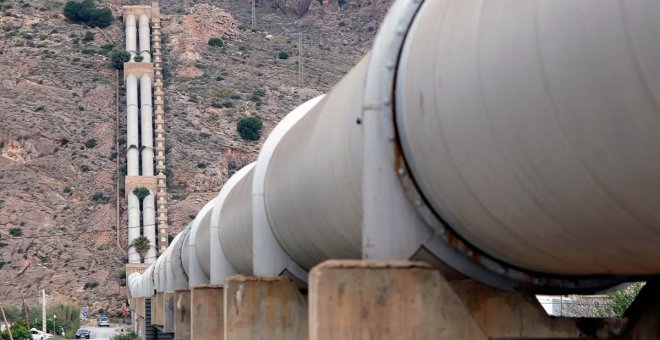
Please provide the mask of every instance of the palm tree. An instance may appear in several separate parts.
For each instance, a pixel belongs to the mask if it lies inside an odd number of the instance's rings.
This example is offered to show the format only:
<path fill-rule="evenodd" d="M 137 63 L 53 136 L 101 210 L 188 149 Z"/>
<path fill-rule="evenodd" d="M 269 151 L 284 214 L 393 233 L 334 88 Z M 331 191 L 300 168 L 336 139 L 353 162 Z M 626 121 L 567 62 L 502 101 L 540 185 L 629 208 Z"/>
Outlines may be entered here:
<path fill-rule="evenodd" d="M 143 260 L 146 253 L 151 247 L 150 240 L 144 236 L 139 236 L 138 238 L 134 239 L 130 246 L 134 247 L 136 251 L 141 257 Z"/>

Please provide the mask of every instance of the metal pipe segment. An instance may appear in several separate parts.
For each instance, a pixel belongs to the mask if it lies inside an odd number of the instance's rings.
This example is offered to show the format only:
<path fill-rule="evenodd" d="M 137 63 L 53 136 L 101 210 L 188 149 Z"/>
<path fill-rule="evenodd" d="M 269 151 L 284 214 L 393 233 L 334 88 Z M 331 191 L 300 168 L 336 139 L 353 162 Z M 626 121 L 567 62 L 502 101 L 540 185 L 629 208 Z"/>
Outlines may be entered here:
<path fill-rule="evenodd" d="M 136 55 L 136 34 L 137 36 L 136 20 L 134 15 L 131 14 L 126 16 L 125 21 L 126 50 L 130 53 L 130 61 L 132 61 Z"/>
<path fill-rule="evenodd" d="M 510 289 L 544 289 L 536 278 L 544 277 L 558 289 L 591 289 L 636 276 L 659 274 L 660 210 L 653 205 L 660 200 L 660 158 L 652 156 L 660 146 L 660 46 L 658 42 L 660 2 L 648 0 L 614 2 L 541 0 L 536 2 L 468 0 L 424 1 L 398 0 L 396 7 L 410 12 L 409 17 L 391 11 L 379 34 L 373 56 L 367 55 L 325 98 L 312 100 L 294 111 L 294 118 L 285 118 L 266 143 L 256 166 L 241 170 L 228 181 L 212 205 L 208 235 L 197 226 L 194 251 L 181 247 L 183 261 L 195 262 L 186 252 L 194 252 L 197 263 L 215 284 L 234 271 L 248 274 L 260 265 L 259 247 L 250 248 L 250 237 L 256 243 L 266 240 L 261 234 L 272 233 L 278 246 L 299 265 L 307 269 L 329 258 L 362 258 L 363 207 L 362 160 L 373 140 L 363 141 L 361 117 L 377 107 L 383 143 L 394 161 L 374 171 L 390 172 L 400 178 L 391 194 L 414 198 L 402 200 L 412 206 L 414 218 L 432 238 L 419 241 L 419 247 L 466 275 L 497 286 L 496 280 L 515 280 Z M 169 274 L 163 277 L 164 261 L 158 261 L 154 270 L 156 290 L 173 289 L 174 272 L 185 266 L 168 263 Z M 364 85 L 390 71 L 392 75 L 383 100 L 376 104 Z M 376 197 L 368 211 L 386 206 L 387 197 Z M 163 257 L 171 260 L 172 245 Z M 432 248 L 433 242 L 444 242 L 442 247 Z M 208 217 L 209 205 L 199 219 Z M 382 55 L 394 56 L 389 62 Z"/>
<path fill-rule="evenodd" d="M 145 254 L 144 263 L 151 263 L 155 262 L 157 256 L 156 241 L 156 220 L 155 218 L 156 214 L 155 193 L 150 190 L 148 195 L 143 199 L 142 211 L 143 215 L 143 234 L 150 242 L 150 246 L 149 250 Z"/>
<path fill-rule="evenodd" d="M 322 99 L 297 122 L 282 138 L 273 151 L 268 164 L 265 177 L 264 196 L 268 220 L 274 234 L 285 251 L 299 264 L 308 269 L 326 259 L 359 258 L 361 254 L 361 180 L 362 164 L 361 160 L 362 140 L 359 125 L 355 122 L 360 115 L 363 84 L 368 58 L 364 59 L 352 70 Z"/>
<path fill-rule="evenodd" d="M 139 38 L 140 56 L 142 56 L 142 62 L 149 63 L 151 62 L 151 57 L 150 34 L 149 17 L 146 15 L 141 15 L 139 21 Z"/>
<path fill-rule="evenodd" d="M 220 209 L 220 214 L 221 222 L 218 236 L 225 256 L 237 273 L 247 275 L 251 275 L 253 270 L 252 231 L 252 182 L 255 164 L 254 162 L 240 170 L 234 177 L 238 180 L 227 185 L 228 192 Z"/>
<path fill-rule="evenodd" d="M 137 77 L 131 74 L 126 77 L 127 116 L 127 167 L 127 176 L 139 176 L 139 137 L 138 100 Z"/>
<path fill-rule="evenodd" d="M 208 246 L 209 242 L 208 235 L 208 231 L 210 223 L 211 215 L 215 200 L 215 197 L 205 205 L 190 224 L 190 230 L 183 245 L 182 252 L 185 257 L 183 264 L 185 271 L 189 278 L 189 282 L 193 285 L 209 284 L 209 268 L 210 256 Z"/>
<path fill-rule="evenodd" d="M 189 270 L 191 284 L 197 285 L 200 284 L 208 284 L 210 280 L 210 243 L 210 227 L 212 215 L 215 204 L 216 198 L 214 198 L 205 205 L 200 211 L 197 216 L 198 222 L 192 226 L 188 242 L 189 249 L 188 251 L 191 255 Z"/>
<path fill-rule="evenodd" d="M 154 176 L 153 145 L 153 133 L 152 94 L 152 80 L 150 76 L 145 74 L 140 79 L 140 103 L 141 125 L 141 150 L 142 172 L 142 176 Z"/>
<path fill-rule="evenodd" d="M 136 251 L 135 247 L 131 246 L 132 242 L 140 236 L 140 220 L 139 199 L 134 193 L 130 192 L 128 194 L 128 246 L 129 244 L 128 253 L 128 259 L 129 263 L 141 263 L 140 254 Z"/>
<path fill-rule="evenodd" d="M 571 275 L 606 274 L 660 274 L 660 208 L 660 158 L 654 157 L 660 144 L 660 49 L 659 38 L 660 22 L 652 18 L 660 13 L 659 1 L 510 1 L 425 1 L 409 32 L 397 73 L 396 120 L 404 157 L 419 189 L 437 215 L 466 240 L 489 255 L 518 267 L 541 272 Z"/>

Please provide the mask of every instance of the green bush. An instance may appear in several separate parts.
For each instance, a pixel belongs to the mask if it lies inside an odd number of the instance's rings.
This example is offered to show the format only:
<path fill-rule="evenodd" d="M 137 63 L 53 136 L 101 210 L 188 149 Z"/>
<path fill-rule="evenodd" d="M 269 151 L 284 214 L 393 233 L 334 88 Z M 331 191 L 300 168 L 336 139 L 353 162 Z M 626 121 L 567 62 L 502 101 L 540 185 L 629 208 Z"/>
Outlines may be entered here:
<path fill-rule="evenodd" d="M 93 32 L 89 31 L 88 31 L 84 34 L 83 39 L 83 41 L 93 41 L 95 38 L 95 34 Z"/>
<path fill-rule="evenodd" d="M 145 187 L 138 187 L 133 190 L 133 194 L 135 194 L 139 200 L 142 200 L 150 194 L 150 190 Z"/>
<path fill-rule="evenodd" d="M 23 321 L 15 321 L 10 328 L 12 337 L 16 340 L 21 339 L 31 339 L 32 335 Z M 9 331 L 5 329 L 0 335 L 0 340 L 9 340 L 10 338 Z"/>
<path fill-rule="evenodd" d="M 136 62 L 140 62 L 143 61 L 143 57 L 139 55 L 136 55 L 133 60 Z"/>
<path fill-rule="evenodd" d="M 261 118 L 257 116 L 251 116 L 240 119 L 237 125 L 237 130 L 239 134 L 244 140 L 253 141 L 259 140 L 261 136 L 261 132 L 263 123 Z"/>
<path fill-rule="evenodd" d="M 112 337 L 111 340 L 138 340 L 140 339 L 138 335 L 132 332 L 128 332 L 130 333 L 122 334 L 117 334 Z"/>
<path fill-rule="evenodd" d="M 208 45 L 211 46 L 222 47 L 224 44 L 223 40 L 219 38 L 215 37 L 214 38 L 210 38 L 208 41 Z"/>
<path fill-rule="evenodd" d="M 14 227 L 9 229 L 9 234 L 14 237 L 19 237 L 23 235 L 23 232 L 21 228 L 17 227 Z"/>
<path fill-rule="evenodd" d="M 280 51 L 278 56 L 280 60 L 281 59 L 287 59 L 289 58 L 289 54 L 287 53 L 288 52 Z"/>
<path fill-rule="evenodd" d="M 96 140 L 92 138 L 93 139 L 88 139 L 84 144 L 86 148 L 93 148 L 97 145 L 97 141 Z"/>
<path fill-rule="evenodd" d="M 86 282 L 83 288 L 85 290 L 93 289 L 99 286 L 99 283 L 97 282 L 88 282 L 87 284 Z"/>
<path fill-rule="evenodd" d="M 102 192 L 96 192 L 92 195 L 91 200 L 98 203 L 105 203 L 109 202 L 110 198 Z"/>
<path fill-rule="evenodd" d="M 124 63 L 129 61 L 130 60 L 130 56 L 129 52 L 115 48 L 110 52 L 109 59 L 111 64 L 114 68 L 119 69 L 123 69 Z"/>
<path fill-rule="evenodd" d="M 84 0 L 81 2 L 73 1 L 69 1 L 64 5 L 63 13 L 67 19 L 73 22 L 87 24 L 87 26 L 104 28 L 110 25 L 113 19 L 111 9 L 104 7 L 97 8 L 95 2 L 92 0 Z"/>

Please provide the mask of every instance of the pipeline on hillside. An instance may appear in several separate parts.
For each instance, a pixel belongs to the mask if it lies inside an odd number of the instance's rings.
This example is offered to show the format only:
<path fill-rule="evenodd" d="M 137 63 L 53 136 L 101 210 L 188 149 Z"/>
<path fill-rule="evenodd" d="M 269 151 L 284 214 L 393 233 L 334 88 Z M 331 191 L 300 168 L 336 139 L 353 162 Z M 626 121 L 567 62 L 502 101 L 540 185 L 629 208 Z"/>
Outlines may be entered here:
<path fill-rule="evenodd" d="M 573 289 L 608 286 L 631 278 L 660 274 L 660 232 L 660 157 L 655 156 L 660 147 L 660 34 L 660 2 L 648 0 L 604 1 L 496 1 L 474 0 L 418 1 L 398 0 L 395 8 L 415 8 L 406 26 L 390 18 L 402 15 L 391 9 L 376 40 L 401 38 L 398 50 L 384 52 L 397 54 L 397 63 L 385 65 L 392 73 L 392 87 L 385 101 L 393 103 L 391 115 L 378 118 L 391 123 L 390 139 L 397 145 L 402 163 L 380 171 L 404 172 L 419 200 L 410 204 L 427 207 L 429 213 L 424 218 L 432 234 L 455 236 L 443 238 L 458 256 L 435 255 L 459 271 L 478 280 L 496 285 L 494 276 L 522 282 L 532 277 L 548 278 L 548 282 L 574 282 Z M 131 274 L 131 295 L 145 297 L 171 288 L 172 275 L 151 276 L 164 270 L 181 271 L 192 263 L 166 267 L 162 258 L 183 251 L 177 258 L 200 262 L 202 283 L 222 283 L 226 274 L 263 274 L 253 255 L 264 248 L 253 249 L 258 239 L 272 239 L 284 257 L 304 271 L 327 259 L 362 258 L 363 178 L 364 140 L 360 118 L 368 106 L 364 101 L 365 83 L 378 74 L 371 72 L 374 53 L 384 53 L 375 48 L 326 95 L 302 105 L 280 124 L 266 142 L 257 162 L 236 174 L 227 183 L 212 205 L 191 224 L 196 231 L 194 260 L 176 241 L 146 274 Z M 481 270 L 470 270 L 478 260 Z"/>

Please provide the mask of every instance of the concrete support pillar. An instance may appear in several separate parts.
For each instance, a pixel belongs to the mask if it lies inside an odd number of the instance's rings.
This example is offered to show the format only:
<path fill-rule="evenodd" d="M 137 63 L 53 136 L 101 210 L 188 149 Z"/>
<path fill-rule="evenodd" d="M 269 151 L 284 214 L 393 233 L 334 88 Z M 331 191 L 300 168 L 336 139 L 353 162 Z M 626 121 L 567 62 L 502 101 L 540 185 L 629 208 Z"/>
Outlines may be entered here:
<path fill-rule="evenodd" d="M 171 291 L 169 292 L 164 292 L 162 299 L 162 327 L 164 333 L 174 333 L 175 329 L 175 313 L 176 315 L 175 306 L 175 292 Z"/>
<path fill-rule="evenodd" d="M 225 279 L 224 292 L 225 339 L 306 339 L 308 335 L 308 315 L 306 301 L 289 277 L 249 277 L 236 275 Z"/>
<path fill-rule="evenodd" d="M 188 290 L 177 290 L 175 293 L 175 340 L 191 340 L 191 292 Z M 220 323 L 220 320 L 215 321 Z"/>
<path fill-rule="evenodd" d="M 224 335 L 224 292 L 222 286 L 218 285 L 210 285 L 206 286 L 200 286 L 192 288 L 191 293 L 191 339 L 222 339 Z"/>
<path fill-rule="evenodd" d="M 128 149 L 127 154 L 127 176 L 139 176 L 139 140 L 138 105 L 138 100 L 137 77 L 134 75 L 128 75 L 126 79 L 127 115 L 127 145 Z"/>
<path fill-rule="evenodd" d="M 128 242 L 129 246 L 128 251 L 128 259 L 129 263 L 140 263 L 141 261 L 140 256 L 137 252 L 135 248 L 130 245 L 133 241 L 140 236 L 140 218 L 139 199 L 134 193 L 130 192 L 128 194 Z"/>
<path fill-rule="evenodd" d="M 146 15 L 141 15 L 139 21 L 139 40 L 140 54 L 143 58 L 142 62 L 151 62 L 151 58 L 150 49 L 151 49 L 150 42 L 150 36 L 149 17 Z"/>
<path fill-rule="evenodd" d="M 126 50 L 130 53 L 130 61 L 132 61 L 136 55 L 136 36 L 137 34 L 136 19 L 134 15 L 131 14 L 126 16 L 125 21 Z"/>
<path fill-rule="evenodd" d="M 161 313 L 162 315 L 162 303 L 163 293 L 158 293 L 152 297 L 151 304 L 151 309 L 152 325 L 161 326 L 163 324 L 161 320 L 162 320 Z"/>
<path fill-rule="evenodd" d="M 141 124 L 141 138 L 142 146 L 141 150 L 142 162 L 142 176 L 154 176 L 153 166 L 154 168 L 153 153 L 153 126 L 152 103 L 152 81 L 150 76 L 145 74 L 140 79 L 140 102 Z"/>
<path fill-rule="evenodd" d="M 439 272 L 422 263 L 408 262 L 374 262 L 353 260 L 333 261 L 325 262 L 313 268 L 310 274 L 310 293 L 309 297 L 310 311 L 310 340 L 369 339 L 487 339 L 471 316 L 459 297 Z"/>
<path fill-rule="evenodd" d="M 156 227 L 156 221 L 155 214 L 156 216 L 155 205 L 155 193 L 150 190 L 150 194 L 144 198 L 143 203 L 143 235 L 150 241 L 151 247 L 145 254 L 144 263 L 154 263 L 157 257 Z"/>

